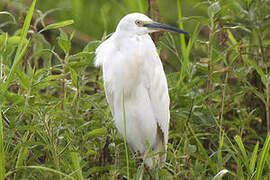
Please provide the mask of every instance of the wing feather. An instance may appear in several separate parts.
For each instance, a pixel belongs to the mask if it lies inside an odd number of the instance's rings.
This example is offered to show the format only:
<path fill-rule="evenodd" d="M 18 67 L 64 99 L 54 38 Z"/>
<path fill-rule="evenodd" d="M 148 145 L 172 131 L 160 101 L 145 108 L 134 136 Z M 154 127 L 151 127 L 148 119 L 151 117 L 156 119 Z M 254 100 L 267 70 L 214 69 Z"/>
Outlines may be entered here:
<path fill-rule="evenodd" d="M 111 86 L 112 85 L 108 82 L 104 82 L 104 87 L 106 98 L 111 110 L 112 115 L 114 118 L 114 114 L 116 113 L 114 113 L 113 98 L 114 97 L 113 94 Z"/>
<path fill-rule="evenodd" d="M 114 115 L 113 99 L 112 83 L 110 79 L 111 78 L 108 69 L 111 66 L 109 65 L 113 62 L 107 60 L 111 58 L 109 56 L 114 49 L 113 42 L 112 44 L 114 36 L 112 34 L 112 36 L 103 42 L 97 47 L 96 52 L 96 56 L 94 62 L 95 66 L 97 67 L 101 67 L 103 74 L 104 87 L 106 98 L 111 110 L 113 117 Z M 106 74 L 107 73 L 109 74 Z"/>
<path fill-rule="evenodd" d="M 165 74 L 159 57 L 157 53 L 153 53 L 151 57 L 150 63 L 146 68 L 148 71 L 147 87 L 153 111 L 159 127 L 162 132 L 163 137 L 163 144 L 164 150 L 166 153 L 167 147 L 168 138 L 169 122 L 170 117 L 169 110 L 169 105 L 170 101 L 169 99 L 167 82 Z"/>

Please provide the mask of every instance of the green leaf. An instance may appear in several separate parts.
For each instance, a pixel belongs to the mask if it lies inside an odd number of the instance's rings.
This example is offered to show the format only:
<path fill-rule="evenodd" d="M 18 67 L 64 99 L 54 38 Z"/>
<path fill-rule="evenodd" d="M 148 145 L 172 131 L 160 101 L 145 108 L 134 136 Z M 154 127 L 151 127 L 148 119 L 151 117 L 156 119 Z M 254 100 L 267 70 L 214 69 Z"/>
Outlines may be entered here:
<path fill-rule="evenodd" d="M 201 24 L 208 24 L 209 22 L 208 18 L 207 17 L 199 16 L 190 16 L 186 17 L 182 17 L 182 19 L 178 21 L 182 21 L 187 22 L 194 20 L 192 21 L 196 21 Z"/>
<path fill-rule="evenodd" d="M 101 42 L 99 41 L 91 41 L 84 47 L 83 52 L 93 52 L 94 54 L 95 50 Z"/>
<path fill-rule="evenodd" d="M 87 138 L 90 137 L 95 137 L 102 136 L 106 135 L 107 131 L 105 128 L 97 128 L 99 129 L 95 129 L 91 131 L 89 133 L 88 132 L 86 136 Z"/>
<path fill-rule="evenodd" d="M 20 146 L 19 154 L 18 154 L 16 163 L 15 167 L 17 168 L 24 165 L 23 164 L 23 163 L 26 159 L 28 155 L 28 146 L 23 144 L 27 141 L 29 135 L 29 131 L 25 131 L 27 132 L 25 133 L 23 139 L 23 143 L 21 147 Z M 14 179 L 17 179 L 15 178 L 19 176 L 18 175 L 16 172 Z"/>
<path fill-rule="evenodd" d="M 13 65 L 12 66 L 7 79 L 5 83 L 2 84 L 4 85 L 0 87 L 1 89 L 2 87 L 5 91 L 8 88 L 13 79 L 14 74 L 18 65 L 21 61 L 26 51 L 31 43 L 31 41 L 28 41 L 25 45 L 25 41 L 27 34 L 27 33 L 29 29 L 33 14 L 35 8 L 36 0 L 33 0 L 30 8 L 28 12 L 25 20 L 24 23 L 22 32 L 20 42 L 17 49 Z M 34 39 L 33 37 L 32 40 Z"/>
<path fill-rule="evenodd" d="M 256 62 L 252 61 L 254 60 L 249 59 L 249 57 L 245 55 L 241 56 L 243 57 L 244 62 L 250 66 L 253 66 L 254 68 L 260 76 L 262 80 L 262 81 L 265 85 L 269 84 L 269 82 L 268 78 L 267 78 L 265 73 L 263 71 L 261 67 L 256 64 Z"/>
<path fill-rule="evenodd" d="M 262 174 L 265 164 L 267 156 L 269 156 L 270 142 L 270 133 L 268 133 L 268 135 L 264 144 L 262 150 L 260 154 L 260 159 L 257 165 L 256 175 L 255 176 L 255 180 L 261 180 Z"/>
<path fill-rule="evenodd" d="M 17 93 L 10 92 L 6 91 L 4 93 L 1 89 L 0 91 L 0 102 L 3 103 L 5 101 L 14 103 L 12 104 L 15 105 L 21 105 L 25 103 L 25 98 L 20 95 Z"/>
<path fill-rule="evenodd" d="M 208 7 L 208 15 L 211 19 L 215 17 L 214 16 L 221 10 L 221 8 L 218 0 L 217 2 L 216 2 L 212 4 L 210 4 L 212 5 Z"/>
<path fill-rule="evenodd" d="M 17 170 L 23 169 L 22 170 L 29 168 L 27 169 L 35 169 L 45 171 L 52 172 L 56 174 L 58 174 L 64 176 L 69 179 L 75 180 L 72 176 L 68 175 L 57 170 L 46 167 L 40 166 L 19 166 L 21 167 L 16 167 Z"/>
<path fill-rule="evenodd" d="M 60 28 L 70 25 L 74 23 L 74 20 L 66 20 L 64 21 L 63 21 L 51 24 L 47 26 L 40 31 L 41 32 L 48 30 Z"/>
<path fill-rule="evenodd" d="M 73 171 L 76 173 L 74 175 L 77 180 L 82 180 L 84 179 L 82 173 L 82 169 L 80 165 L 80 160 L 79 153 L 77 152 L 70 152 L 70 156 L 72 164 Z"/>
<path fill-rule="evenodd" d="M 250 173 L 253 173 L 254 172 L 255 164 L 257 160 L 257 156 L 259 145 L 259 143 L 258 140 L 254 148 L 252 155 L 250 159 L 249 165 L 249 169 Z"/>
<path fill-rule="evenodd" d="M 239 180 L 242 180 L 244 176 L 243 177 L 243 173 L 242 162 L 240 157 L 238 157 L 237 162 L 237 173 L 238 171 L 237 175 Z"/>
<path fill-rule="evenodd" d="M 71 44 L 70 40 L 67 40 L 61 37 L 58 37 L 58 44 L 62 50 L 63 50 L 65 54 L 68 54 L 71 48 Z"/>
<path fill-rule="evenodd" d="M 29 10 L 28 11 L 23 27 L 20 41 L 16 54 L 15 59 L 16 60 L 21 52 L 25 40 L 29 29 L 33 14 L 35 8 L 36 0 L 33 0 L 33 1 Z M 15 63 L 14 63 L 15 65 L 17 64 Z"/>
<path fill-rule="evenodd" d="M 88 156 L 97 155 L 98 154 L 95 150 L 89 149 L 88 148 L 87 154 Z"/>
<path fill-rule="evenodd" d="M 96 54 L 93 52 L 80 52 L 78 53 L 73 55 L 69 57 L 69 59 L 73 59 L 88 58 L 93 56 Z"/>
<path fill-rule="evenodd" d="M 248 158 L 245 148 L 243 144 L 240 136 L 236 135 L 234 138 L 240 150 L 243 157 L 244 162 L 246 166 L 247 168 L 248 166 L 248 160 L 249 162 Z"/>
<path fill-rule="evenodd" d="M 211 170 L 212 170 L 213 173 L 216 173 L 217 171 L 214 163 L 208 155 L 206 149 L 205 149 L 195 133 L 194 133 L 193 129 L 189 126 L 188 126 L 191 132 L 197 143 L 200 150 L 200 151 L 206 159 L 207 160 Z"/>
<path fill-rule="evenodd" d="M 58 74 L 60 75 L 50 75 L 43 79 L 43 81 L 50 81 L 59 79 L 63 78 L 64 75 L 62 74 Z"/>
<path fill-rule="evenodd" d="M 58 74 L 60 75 L 50 75 L 46 77 L 40 81 L 34 84 L 35 87 L 39 89 L 41 89 L 45 88 L 50 85 L 55 85 L 59 83 L 55 80 L 61 79 L 64 75 L 62 74 Z"/>
<path fill-rule="evenodd" d="M 19 82 L 24 89 L 30 89 L 30 80 L 28 76 L 23 72 L 22 71 L 18 71 L 16 72 L 18 76 L 17 75 Z"/>
<path fill-rule="evenodd" d="M 72 81 L 74 86 L 77 88 L 78 88 L 78 77 L 76 72 L 73 68 L 69 67 L 71 78 Z"/>
<path fill-rule="evenodd" d="M 229 29 L 227 29 L 227 33 L 229 38 L 233 45 L 237 45 L 238 44 L 236 40 L 233 35 Z M 236 50 L 237 50 L 237 49 L 236 48 Z"/>

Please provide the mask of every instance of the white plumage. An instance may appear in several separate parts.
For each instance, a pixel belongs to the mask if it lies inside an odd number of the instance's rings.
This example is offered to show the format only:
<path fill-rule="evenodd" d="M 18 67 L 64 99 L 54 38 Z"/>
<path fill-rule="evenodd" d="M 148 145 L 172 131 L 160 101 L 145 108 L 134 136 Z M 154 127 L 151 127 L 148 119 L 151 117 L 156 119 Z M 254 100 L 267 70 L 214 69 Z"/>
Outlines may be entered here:
<path fill-rule="evenodd" d="M 169 110 L 169 99 L 167 83 L 165 75 L 161 61 L 158 55 L 156 47 L 148 33 L 166 29 L 174 32 L 176 28 L 154 22 L 145 15 L 138 13 L 133 13 L 125 16 L 119 23 L 115 32 L 96 49 L 95 65 L 102 68 L 105 91 L 107 100 L 110 106 L 115 124 L 121 135 L 124 137 L 123 104 L 123 96 L 124 101 L 126 124 L 126 137 L 127 142 L 134 151 L 139 151 L 142 155 L 148 150 L 147 140 L 154 152 L 162 151 L 166 152 L 167 148 L 169 124 L 170 115 Z M 151 167 L 152 162 L 151 159 L 147 159 L 146 164 Z M 164 161 L 167 157 L 165 152 L 161 159 Z"/>

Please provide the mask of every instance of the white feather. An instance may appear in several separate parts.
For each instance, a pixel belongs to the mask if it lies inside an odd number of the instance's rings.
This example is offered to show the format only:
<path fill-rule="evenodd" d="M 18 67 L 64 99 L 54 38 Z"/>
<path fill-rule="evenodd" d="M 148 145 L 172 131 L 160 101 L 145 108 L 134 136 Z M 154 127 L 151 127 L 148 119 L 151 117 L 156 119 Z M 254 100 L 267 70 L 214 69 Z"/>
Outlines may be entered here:
<path fill-rule="evenodd" d="M 145 29 L 140 29 L 140 33 L 136 33 L 138 29 L 134 28 L 124 29 L 120 27 L 132 23 L 138 18 L 145 21 L 149 21 L 149 17 L 136 13 L 124 17 L 120 22 L 115 33 L 98 47 L 96 51 L 95 65 L 102 67 L 105 91 L 107 100 L 110 106 L 116 126 L 122 136 L 124 135 L 123 108 L 123 96 L 124 100 L 126 124 L 126 133 L 127 141 L 134 151 L 139 151 L 142 155 L 148 150 L 147 141 L 155 152 L 164 151 L 166 152 L 168 139 L 169 117 L 169 99 L 167 83 L 163 68 L 155 46 L 152 40 Z M 158 133 L 158 126 L 162 132 L 162 138 Z M 161 142 L 163 145 L 163 149 L 160 149 Z M 166 160 L 166 154 L 162 159 Z M 142 31 L 146 31 L 143 35 L 142 36 Z M 147 163 L 151 166 L 151 162 Z"/>

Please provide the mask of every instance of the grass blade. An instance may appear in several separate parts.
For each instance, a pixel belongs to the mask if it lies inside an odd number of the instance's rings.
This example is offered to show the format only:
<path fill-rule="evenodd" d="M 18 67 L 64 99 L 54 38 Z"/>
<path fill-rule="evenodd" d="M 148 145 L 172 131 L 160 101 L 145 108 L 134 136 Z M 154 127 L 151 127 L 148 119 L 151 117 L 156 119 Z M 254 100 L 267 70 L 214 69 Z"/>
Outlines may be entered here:
<path fill-rule="evenodd" d="M 270 134 L 269 132 L 265 142 L 261 153 L 260 154 L 260 159 L 257 166 L 257 171 L 255 176 L 255 180 L 260 180 L 261 178 L 264 167 L 266 160 L 267 156 L 269 156 L 270 140 Z"/>
<path fill-rule="evenodd" d="M 243 175 L 243 171 L 241 158 L 239 157 L 238 156 L 237 165 L 237 175 L 239 180 L 242 180 L 244 176 Z"/>
<path fill-rule="evenodd" d="M 70 156 L 72 163 L 73 170 L 75 171 L 75 175 L 76 179 L 81 180 L 83 180 L 84 179 L 82 173 L 82 169 L 80 165 L 80 160 L 78 152 L 70 152 Z"/>
<path fill-rule="evenodd" d="M 229 38 L 233 45 L 237 45 L 237 41 L 234 37 L 230 30 L 228 28 L 227 30 L 228 38 Z"/>
<path fill-rule="evenodd" d="M 17 168 L 24 165 L 23 164 L 23 163 L 26 158 L 27 158 L 28 152 L 28 146 L 25 146 L 24 144 L 27 140 L 28 139 L 29 131 L 27 131 L 24 135 L 22 145 L 19 151 L 15 167 Z M 15 173 L 14 178 L 15 180 L 19 175 L 17 173 Z"/>
<path fill-rule="evenodd" d="M 255 67 L 254 68 L 260 76 L 261 77 L 263 82 L 266 83 L 267 81 L 266 75 L 265 74 L 261 68 L 253 61 L 250 59 L 249 58 L 247 55 L 244 55 L 243 58 L 244 62 L 248 65 L 251 66 Z M 230 30 L 227 30 L 228 36 L 228 37 L 232 43 L 233 45 L 237 45 L 237 41 L 234 37 Z M 237 49 L 238 47 L 236 46 L 235 48 Z"/>
<path fill-rule="evenodd" d="M 222 136 L 220 133 L 219 140 L 219 145 L 217 153 L 218 159 L 218 166 L 219 170 L 222 169 L 223 165 L 223 161 L 222 150 L 224 142 L 224 133 L 222 130 Z"/>
<path fill-rule="evenodd" d="M 124 129 L 124 140 L 125 150 L 126 158 L 127 172 L 127 176 L 128 180 L 130 179 L 129 170 L 129 161 L 128 150 L 127 143 L 126 128 L 126 117 L 125 106 L 124 101 L 125 103 L 124 96 L 124 91 L 123 89 L 122 98 L 123 113 Z"/>
<path fill-rule="evenodd" d="M 0 180 L 4 180 L 5 174 L 5 155 L 3 143 L 3 126 L 2 117 L 1 113 L 0 113 Z M 0 112 L 1 112 L 1 108 L 0 106 Z"/>
<path fill-rule="evenodd" d="M 211 170 L 212 170 L 213 173 L 217 173 L 217 171 L 214 163 L 210 158 L 208 155 L 206 150 L 201 143 L 194 132 L 192 128 L 188 125 L 189 128 L 199 147 L 199 148 L 203 155 L 207 160 Z"/>
<path fill-rule="evenodd" d="M 74 20 L 67 20 L 63 21 L 51 24 L 47 26 L 40 31 L 40 33 L 47 30 L 55 29 L 64 27 L 70 25 L 74 23 Z"/>
<path fill-rule="evenodd" d="M 259 142 L 257 142 L 255 146 L 250 160 L 249 165 L 249 170 L 251 174 L 252 174 L 254 170 L 257 157 L 258 150 L 259 146 Z"/>
<path fill-rule="evenodd" d="M 248 157 L 244 146 L 240 136 L 236 135 L 234 138 L 240 150 L 243 157 L 244 162 L 247 168 L 248 168 Z"/>
<path fill-rule="evenodd" d="M 267 84 L 268 80 L 265 73 L 263 72 L 262 68 L 257 65 L 256 62 L 250 59 L 249 58 L 249 57 L 245 55 L 244 57 L 243 55 L 243 59 L 246 64 L 250 66 L 254 66 L 253 67 L 257 72 L 260 76 L 264 84 Z"/>
<path fill-rule="evenodd" d="M 24 22 L 23 28 L 20 40 L 16 53 L 13 65 L 12 66 L 9 74 L 4 87 L 4 90 L 7 89 L 12 80 L 14 74 L 18 64 L 21 62 L 23 54 L 24 55 L 26 51 L 26 50 L 29 46 L 30 42 L 28 40 L 26 45 L 25 42 L 25 41 L 30 25 L 33 14 L 35 8 L 36 0 L 33 0 L 32 4 L 27 14 L 26 18 Z"/>
<path fill-rule="evenodd" d="M 177 86 L 178 88 L 186 75 L 188 69 L 189 63 L 189 52 L 188 52 L 186 47 L 185 38 L 184 34 L 180 34 L 179 37 L 180 35 L 180 41 L 182 53 L 183 60 L 182 61 L 180 76 L 179 81 L 177 82 Z M 177 6 L 178 16 L 178 20 L 181 20 L 182 18 L 182 13 L 180 0 L 177 0 Z M 179 21 L 179 27 L 180 29 L 184 29 L 183 22 L 181 21 Z"/>
<path fill-rule="evenodd" d="M 186 47 L 185 38 L 184 34 L 180 34 L 180 40 L 182 51 L 184 52 L 186 51 Z M 178 16 L 178 20 L 181 20 L 182 19 L 182 13 L 180 0 L 177 0 L 177 6 Z M 181 21 L 179 23 L 179 27 L 180 29 L 184 29 L 183 22 Z"/>
<path fill-rule="evenodd" d="M 17 167 L 17 169 L 24 169 L 26 168 L 31 169 L 35 169 L 45 171 L 52 172 L 56 174 L 64 176 L 69 179 L 76 180 L 71 176 L 57 170 L 46 167 L 40 166 L 19 166 L 21 167 Z"/>
<path fill-rule="evenodd" d="M 25 38 L 26 40 L 27 33 L 29 29 L 33 14 L 35 8 L 36 0 L 33 0 L 32 4 L 29 10 L 28 11 L 26 18 L 24 22 L 23 28 L 21 36 L 20 43 L 19 43 L 15 58 L 15 61 L 16 59 L 20 53 L 22 49 L 24 42 Z"/>
<path fill-rule="evenodd" d="M 189 37 L 189 41 L 187 47 L 184 49 L 186 50 L 182 49 L 183 50 L 181 51 L 186 51 L 182 53 L 183 59 L 183 61 L 181 67 L 180 75 L 179 82 L 178 80 L 176 87 L 177 85 L 177 89 L 180 86 L 186 75 L 188 71 L 189 67 L 189 59 L 191 48 L 193 47 L 194 43 L 195 42 L 198 35 L 199 31 L 200 24 L 198 23 L 195 28 L 193 32 L 191 37 Z M 181 46 L 183 46 L 182 44 Z"/>

